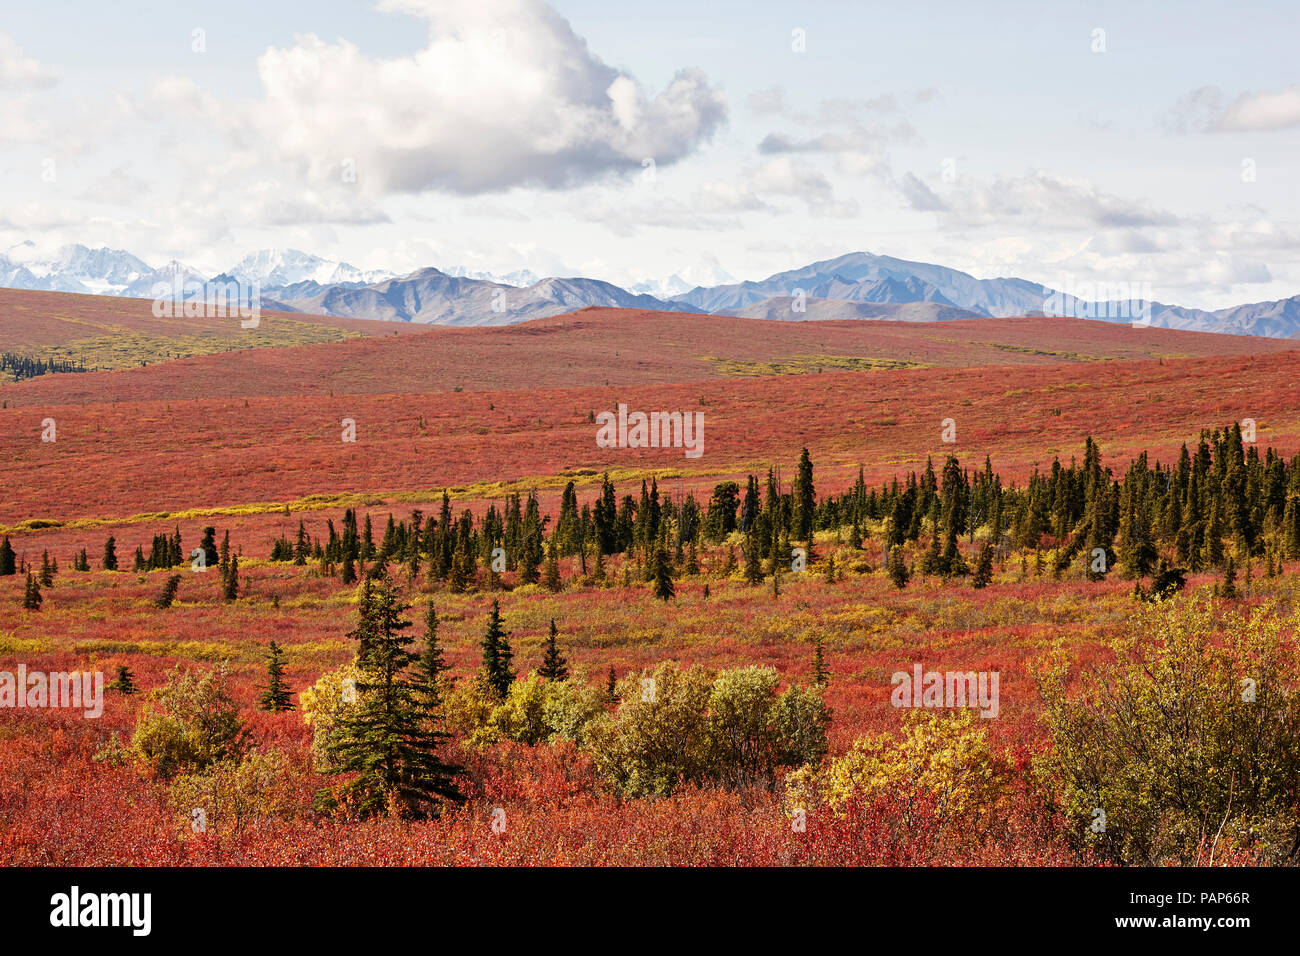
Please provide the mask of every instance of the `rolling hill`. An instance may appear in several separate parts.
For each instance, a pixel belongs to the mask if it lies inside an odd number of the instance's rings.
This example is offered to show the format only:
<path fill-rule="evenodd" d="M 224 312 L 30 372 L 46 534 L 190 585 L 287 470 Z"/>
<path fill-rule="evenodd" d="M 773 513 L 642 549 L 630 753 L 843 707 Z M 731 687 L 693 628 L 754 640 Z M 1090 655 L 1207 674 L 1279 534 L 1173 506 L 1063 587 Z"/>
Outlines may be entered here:
<path fill-rule="evenodd" d="M 592 308 L 515 325 L 475 328 L 428 327 L 345 319 L 271 315 L 256 332 L 239 329 L 237 320 L 178 320 L 154 319 L 144 302 L 129 308 L 124 300 L 94 300 L 111 311 L 96 314 L 93 303 L 78 302 L 86 311 L 64 315 L 65 297 L 36 293 L 0 293 L 0 309 L 8 296 L 22 295 L 20 318 L 0 340 L 0 348 L 23 350 L 17 343 L 43 341 L 49 354 L 91 355 L 91 348 L 112 349 L 121 371 L 38 377 L 0 389 L 9 406 L 252 396 L 413 393 L 562 387 L 580 384 L 635 385 L 877 368 L 1047 365 L 1284 352 L 1300 346 L 1291 341 L 1178 332 L 1055 318 L 972 319 L 960 322 L 856 321 L 774 322 L 761 319 L 638 310 Z M 144 358 L 134 357 L 129 348 L 144 335 Z M 48 319 L 36 304 L 49 300 Z M 250 342 L 294 348 L 249 347 Z M 295 343 L 292 333 L 315 336 Z"/>

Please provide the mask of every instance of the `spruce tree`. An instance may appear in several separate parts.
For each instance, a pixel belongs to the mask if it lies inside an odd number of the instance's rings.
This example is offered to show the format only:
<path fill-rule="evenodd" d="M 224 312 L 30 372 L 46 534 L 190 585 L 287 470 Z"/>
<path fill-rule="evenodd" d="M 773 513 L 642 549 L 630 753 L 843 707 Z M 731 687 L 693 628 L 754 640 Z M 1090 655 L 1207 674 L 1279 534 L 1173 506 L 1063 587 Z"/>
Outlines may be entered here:
<path fill-rule="evenodd" d="M 267 665 L 268 681 L 267 687 L 260 699 L 259 706 L 262 710 L 276 712 L 292 710 L 295 706 L 291 700 L 291 692 L 284 682 L 284 670 L 285 656 L 283 651 L 275 641 L 271 640 L 268 647 L 268 661 Z"/>
<path fill-rule="evenodd" d="M 611 706 L 617 703 L 618 699 L 617 692 L 617 681 L 614 667 L 611 665 L 608 670 L 605 692 L 605 699 L 607 704 Z"/>
<path fill-rule="evenodd" d="M 127 665 L 122 664 L 117 666 L 116 677 L 108 686 L 109 689 L 118 691 L 125 695 L 130 695 L 136 692 L 136 687 L 132 673 Z"/>
<path fill-rule="evenodd" d="M 39 579 L 42 586 L 47 588 L 53 586 L 56 565 L 52 564 L 47 550 L 42 553 L 42 564 Z"/>
<path fill-rule="evenodd" d="M 480 678 L 483 684 L 496 699 L 503 701 L 516 676 L 512 668 L 513 652 L 508 641 L 509 636 L 501 621 L 498 602 L 494 600 L 483 637 L 480 643 L 482 650 L 482 659 Z"/>
<path fill-rule="evenodd" d="M 238 555 L 230 554 L 222 580 L 222 590 L 223 598 L 228 601 L 233 601 L 238 598 L 239 588 Z"/>
<path fill-rule="evenodd" d="M 793 509 L 791 534 L 795 539 L 811 543 L 816 507 L 813 479 L 813 468 L 807 448 L 803 448 L 793 488 Z"/>
<path fill-rule="evenodd" d="M 824 658 L 824 638 L 819 633 L 815 639 L 814 666 L 814 682 L 817 686 L 824 687 L 828 685 L 830 677 Z"/>
<path fill-rule="evenodd" d="M 856 513 L 855 513 L 851 528 L 849 544 L 853 550 L 861 550 L 863 546 L 863 534 Z"/>
<path fill-rule="evenodd" d="M 440 715 L 429 703 L 429 690 L 404 632 L 411 624 L 401 616 L 409 609 L 400 599 L 386 575 L 363 581 L 359 625 L 350 635 L 358 640 L 357 665 L 360 671 L 357 706 L 344 712 L 328 749 L 332 773 L 350 775 L 350 779 L 339 787 L 337 798 L 361 817 L 384 813 L 435 814 L 443 802 L 463 800 L 455 781 L 461 770 L 445 762 L 439 753 L 448 735 L 439 727 Z M 335 794 L 321 794 L 326 805 L 335 801 Z"/>
<path fill-rule="evenodd" d="M 652 563 L 653 585 L 653 592 L 656 598 L 666 602 L 675 597 L 675 586 L 668 560 L 663 548 L 658 548 L 655 552 Z"/>
<path fill-rule="evenodd" d="M 10 537 L 7 534 L 0 543 L 0 576 L 11 576 L 16 574 L 16 555 L 10 541 Z"/>
<path fill-rule="evenodd" d="M 990 543 L 985 543 L 980 550 L 972 581 L 972 588 L 981 589 L 991 583 L 993 572 L 993 549 Z"/>
<path fill-rule="evenodd" d="M 442 702 L 444 679 L 442 675 L 448 669 L 438 635 L 439 621 L 434 605 L 430 603 L 425 615 L 425 630 L 424 647 L 419 658 L 419 670 L 425 686 L 425 696 L 428 707 L 437 708 Z"/>
<path fill-rule="evenodd" d="M 162 609 L 170 608 L 175 598 L 182 576 L 177 573 L 168 577 L 161 592 L 154 602 L 155 607 Z"/>
<path fill-rule="evenodd" d="M 309 537 L 306 532 L 304 522 L 300 519 L 299 526 L 293 550 L 293 564 L 299 566 L 305 565 L 307 557 L 309 553 Z"/>
<path fill-rule="evenodd" d="M 752 536 L 745 549 L 745 556 L 746 560 L 744 572 L 745 581 L 751 585 L 758 585 L 763 581 L 764 575 L 756 536 Z"/>
<path fill-rule="evenodd" d="M 1232 601 L 1240 596 L 1235 582 L 1237 576 L 1233 557 L 1229 555 L 1226 559 L 1222 580 L 1216 588 L 1217 597 Z"/>
<path fill-rule="evenodd" d="M 558 560 L 558 550 L 554 536 L 547 550 L 547 555 L 544 567 L 543 586 L 552 593 L 557 593 L 562 590 L 562 582 L 560 576 Z"/>
<path fill-rule="evenodd" d="M 543 662 L 538 672 L 539 676 L 551 681 L 564 681 L 568 679 L 569 674 L 566 662 L 558 647 L 557 640 L 557 629 L 554 619 L 551 619 L 549 634 L 547 638 Z"/>
<path fill-rule="evenodd" d="M 203 552 L 205 567 L 216 567 L 219 561 L 219 552 L 215 540 L 216 528 L 210 526 L 204 528 L 199 548 Z"/>
<path fill-rule="evenodd" d="M 118 567 L 118 563 L 115 544 L 115 538 L 111 536 L 105 542 L 102 564 L 103 570 L 108 571 L 116 571 Z"/>
<path fill-rule="evenodd" d="M 460 594 L 466 591 L 468 582 L 464 564 L 461 554 L 457 551 L 452 558 L 448 575 L 447 574 L 448 590 L 454 594 Z"/>
<path fill-rule="evenodd" d="M 28 570 L 26 579 L 26 583 L 22 607 L 27 610 L 40 610 L 42 605 L 43 601 L 37 578 Z"/>
<path fill-rule="evenodd" d="M 905 588 L 911 575 L 903 556 L 903 552 L 901 546 L 896 546 L 891 550 L 887 568 L 887 572 L 894 586 L 899 589 Z"/>

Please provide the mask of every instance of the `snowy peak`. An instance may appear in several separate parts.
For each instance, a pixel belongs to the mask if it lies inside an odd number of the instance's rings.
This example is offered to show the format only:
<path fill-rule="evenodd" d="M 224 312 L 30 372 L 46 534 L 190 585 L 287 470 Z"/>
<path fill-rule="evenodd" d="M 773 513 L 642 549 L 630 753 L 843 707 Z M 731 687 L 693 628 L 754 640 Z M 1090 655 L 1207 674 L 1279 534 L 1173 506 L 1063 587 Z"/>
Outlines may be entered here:
<path fill-rule="evenodd" d="M 211 282 L 256 284 L 262 296 L 279 308 L 329 315 L 451 325 L 504 325 L 594 306 L 739 315 L 786 319 L 842 318 L 932 321 L 978 316 L 1067 315 L 1109 321 L 1128 321 L 1133 303 L 1086 302 L 1019 277 L 979 279 L 957 269 L 857 251 L 751 281 L 737 282 L 710 256 L 663 279 L 649 279 L 625 289 L 604 281 L 581 277 L 538 277 L 528 269 L 501 274 L 450 267 L 445 270 L 429 267 L 402 274 L 365 269 L 293 249 L 264 249 L 251 253 L 213 279 L 175 259 L 156 269 L 125 250 L 70 244 L 51 253 L 26 240 L 0 253 L 0 287 L 146 298 L 192 296 Z M 1151 324 L 1158 327 L 1273 337 L 1300 337 L 1300 296 L 1275 301 L 1247 304 L 1212 312 L 1152 302 L 1144 304 Z M 793 313 L 789 305 L 795 298 L 807 305 L 806 311 Z"/>
<path fill-rule="evenodd" d="M 278 289 L 303 283 L 315 283 L 322 286 L 345 283 L 370 284 L 390 277 L 390 273 L 375 271 L 366 272 L 347 263 L 330 260 L 296 250 L 263 249 L 248 255 L 227 272 L 244 283 L 257 283 L 264 289 Z"/>

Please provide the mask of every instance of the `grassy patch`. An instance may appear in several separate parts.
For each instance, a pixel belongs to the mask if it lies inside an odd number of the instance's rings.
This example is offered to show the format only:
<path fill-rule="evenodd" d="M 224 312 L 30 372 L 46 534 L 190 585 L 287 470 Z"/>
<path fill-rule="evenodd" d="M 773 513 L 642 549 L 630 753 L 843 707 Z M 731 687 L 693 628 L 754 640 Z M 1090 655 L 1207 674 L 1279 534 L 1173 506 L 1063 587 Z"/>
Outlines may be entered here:
<path fill-rule="evenodd" d="M 751 361 L 704 356 L 703 360 L 709 362 L 718 373 L 727 377 L 744 377 L 813 374 L 828 370 L 868 371 L 927 368 L 926 364 L 899 360 L 860 356 L 814 355 L 799 355 L 772 362 Z"/>
<path fill-rule="evenodd" d="M 339 341 L 349 338 L 359 337 L 360 333 L 284 319 L 263 322 L 261 328 L 239 334 L 200 331 L 176 335 L 157 335 L 124 329 L 31 350 L 32 357 L 80 362 L 89 371 L 117 370 L 177 359 L 254 348 L 276 348 Z"/>

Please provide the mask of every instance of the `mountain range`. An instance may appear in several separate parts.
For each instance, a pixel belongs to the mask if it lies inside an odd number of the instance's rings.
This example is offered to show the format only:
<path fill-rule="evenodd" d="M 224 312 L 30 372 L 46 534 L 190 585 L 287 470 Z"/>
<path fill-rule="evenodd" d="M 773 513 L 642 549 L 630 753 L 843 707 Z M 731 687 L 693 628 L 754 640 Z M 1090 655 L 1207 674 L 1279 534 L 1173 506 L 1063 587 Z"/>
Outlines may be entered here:
<path fill-rule="evenodd" d="M 527 269 L 501 276 L 458 268 L 425 268 L 403 275 L 364 269 L 295 250 L 264 250 L 250 254 L 217 276 L 207 276 L 175 260 L 155 269 L 128 251 L 72 245 L 51 256 L 38 256 L 32 243 L 23 243 L 0 255 L 0 287 L 150 298 L 181 288 L 183 298 L 199 294 L 208 282 L 258 283 L 264 308 L 347 317 L 461 326 L 505 325 L 596 306 L 717 314 L 796 321 L 834 319 L 936 321 L 1047 314 L 1063 314 L 1125 323 L 1136 317 L 1157 327 L 1284 338 L 1300 337 L 1300 296 L 1209 311 L 1151 302 L 1137 315 L 1123 302 L 1090 302 L 1019 277 L 980 279 L 952 268 L 858 251 L 779 273 L 759 281 L 735 281 L 712 263 L 686 269 L 664 280 L 641 282 L 627 289 L 600 280 L 581 277 L 538 277 Z"/>

